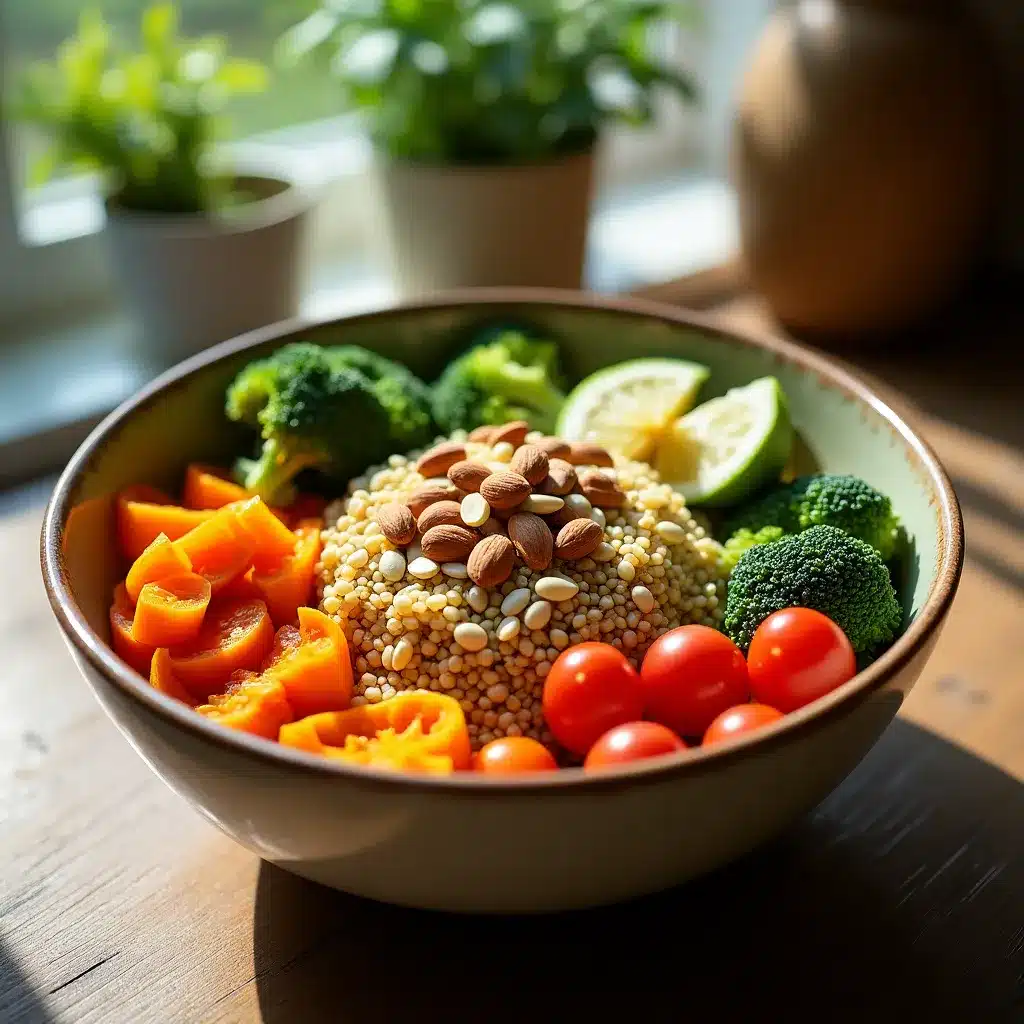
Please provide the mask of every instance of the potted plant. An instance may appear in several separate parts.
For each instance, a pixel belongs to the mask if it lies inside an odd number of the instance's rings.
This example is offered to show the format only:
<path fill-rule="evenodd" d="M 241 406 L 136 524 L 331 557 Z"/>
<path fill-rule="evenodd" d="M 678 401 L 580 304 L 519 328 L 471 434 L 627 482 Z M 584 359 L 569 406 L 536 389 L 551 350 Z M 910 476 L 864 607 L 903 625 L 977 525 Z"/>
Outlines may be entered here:
<path fill-rule="evenodd" d="M 306 198 L 287 180 L 219 165 L 214 151 L 223 107 L 231 95 L 262 91 L 267 71 L 259 63 L 226 58 L 223 40 L 211 36 L 193 42 L 179 37 L 175 6 L 160 2 L 146 9 L 140 21 L 141 48 L 135 52 L 119 39 L 96 11 L 82 13 L 77 35 L 64 43 L 53 61 L 34 64 L 25 72 L 14 115 L 41 128 L 52 143 L 41 165 L 32 170 L 37 182 L 64 168 L 98 172 L 104 189 L 107 233 L 117 278 L 128 302 L 140 318 L 147 341 L 164 360 L 173 361 L 217 341 L 296 314 L 300 295 L 302 238 L 308 210 Z"/>
<path fill-rule="evenodd" d="M 461 286 L 517 284 L 577 288 L 581 283 L 596 143 L 601 129 L 612 121 L 646 123 L 653 115 L 654 92 L 666 88 L 690 100 L 695 92 L 690 78 L 655 58 L 651 43 L 654 29 L 689 12 L 689 6 L 664 0 L 537 0 L 517 4 L 484 0 L 360 0 L 350 3 L 323 0 L 323 7 L 285 34 L 280 49 L 285 62 L 299 59 L 327 46 L 348 108 L 362 112 L 375 147 L 399 286 L 407 294 Z"/>

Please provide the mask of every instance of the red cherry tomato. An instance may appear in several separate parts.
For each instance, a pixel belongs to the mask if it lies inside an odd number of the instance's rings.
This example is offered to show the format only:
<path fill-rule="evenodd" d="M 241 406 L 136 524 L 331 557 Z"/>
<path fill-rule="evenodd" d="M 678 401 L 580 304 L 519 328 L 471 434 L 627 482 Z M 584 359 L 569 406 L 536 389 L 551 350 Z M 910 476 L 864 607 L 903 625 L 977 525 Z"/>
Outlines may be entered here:
<path fill-rule="evenodd" d="M 760 625 L 752 638 L 747 657 L 751 691 L 755 700 L 788 713 L 816 700 L 852 678 L 856 671 L 856 658 L 850 643 L 840 627 L 820 612 L 805 608 L 786 608 L 769 615 Z"/>
<path fill-rule="evenodd" d="M 551 752 L 539 742 L 528 737 L 514 736 L 494 740 L 484 745 L 473 759 L 474 771 L 497 775 L 517 774 L 524 772 L 557 770 L 558 766 Z"/>
<path fill-rule="evenodd" d="M 784 717 L 782 713 L 772 707 L 762 704 L 750 703 L 735 706 L 722 713 L 711 724 L 705 733 L 702 742 L 704 746 L 723 741 L 760 728 Z"/>
<path fill-rule="evenodd" d="M 658 756 L 686 749 L 682 740 L 668 728 L 655 722 L 635 721 L 614 727 L 599 738 L 587 754 L 584 764 L 585 769 L 590 770 Z"/>
<path fill-rule="evenodd" d="M 667 726 L 681 736 L 700 737 L 716 717 L 730 707 L 745 701 L 748 695 L 747 667 L 741 650 L 724 634 L 704 625 L 685 625 L 669 631 L 657 639 L 646 653 L 641 668 L 641 684 L 645 701 L 646 717 Z"/>
<path fill-rule="evenodd" d="M 545 681 L 542 700 L 544 718 L 556 739 L 568 750 L 583 757 L 595 742 L 607 731 L 617 725 L 640 719 L 643 713 L 643 701 L 637 672 L 618 649 L 610 645 L 596 642 L 586 642 L 565 650 L 554 663 Z"/>

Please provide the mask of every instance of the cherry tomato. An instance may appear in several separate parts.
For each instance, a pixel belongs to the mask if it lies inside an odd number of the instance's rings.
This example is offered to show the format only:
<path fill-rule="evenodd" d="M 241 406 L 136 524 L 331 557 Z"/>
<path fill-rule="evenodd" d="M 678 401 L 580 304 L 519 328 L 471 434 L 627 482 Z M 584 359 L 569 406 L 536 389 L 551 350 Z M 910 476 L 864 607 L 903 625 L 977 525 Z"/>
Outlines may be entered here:
<path fill-rule="evenodd" d="M 730 707 L 745 701 L 748 695 L 747 667 L 741 650 L 724 634 L 704 625 L 685 625 L 669 631 L 657 639 L 646 653 L 641 668 L 641 684 L 645 701 L 646 717 L 667 726 L 681 736 L 700 737 L 716 717 Z"/>
<path fill-rule="evenodd" d="M 643 713 L 643 701 L 638 673 L 618 649 L 608 644 L 588 641 L 565 650 L 554 663 L 545 681 L 542 700 L 544 717 L 552 733 L 565 748 L 580 756 L 584 756 L 597 739 L 614 726 L 640 719 Z"/>
<path fill-rule="evenodd" d="M 702 742 L 704 746 L 723 741 L 760 728 L 784 717 L 782 713 L 770 706 L 756 703 L 748 703 L 735 706 L 720 714 L 711 724 L 705 733 Z"/>
<path fill-rule="evenodd" d="M 473 765 L 475 771 L 497 775 L 517 774 L 524 772 L 557 770 L 558 766 L 551 752 L 539 742 L 528 737 L 514 736 L 496 739 L 484 745 L 474 758 Z"/>
<path fill-rule="evenodd" d="M 852 678 L 856 671 L 856 658 L 850 643 L 840 627 L 820 612 L 805 608 L 786 608 L 769 615 L 760 625 L 752 638 L 747 657 L 751 691 L 755 700 L 788 713 L 816 700 Z"/>
<path fill-rule="evenodd" d="M 616 726 L 601 736 L 588 752 L 584 764 L 585 769 L 590 770 L 658 756 L 686 749 L 682 740 L 668 728 L 655 722 L 637 721 Z"/>

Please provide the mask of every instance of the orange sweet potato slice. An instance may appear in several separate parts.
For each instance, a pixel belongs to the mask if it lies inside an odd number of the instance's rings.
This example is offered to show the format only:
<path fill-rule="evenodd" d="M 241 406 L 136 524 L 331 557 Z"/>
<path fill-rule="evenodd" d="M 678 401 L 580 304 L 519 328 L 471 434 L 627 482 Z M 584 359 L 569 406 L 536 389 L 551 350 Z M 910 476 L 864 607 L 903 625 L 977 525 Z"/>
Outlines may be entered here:
<path fill-rule="evenodd" d="M 382 703 L 312 715 L 281 727 L 278 738 L 281 744 L 336 759 L 373 767 L 442 774 L 469 768 L 471 763 L 470 739 L 464 714 L 457 701 L 447 695 L 426 691 L 406 691 Z"/>
<path fill-rule="evenodd" d="M 167 648 L 159 648 L 154 653 L 149 677 L 151 685 L 156 689 L 192 707 L 196 703 L 192 695 L 188 692 L 174 673 Z"/>
<path fill-rule="evenodd" d="M 151 664 L 154 654 L 154 647 L 136 640 L 132 632 L 134 613 L 134 605 L 129 597 L 124 583 L 119 583 L 115 589 L 109 613 L 111 632 L 111 645 L 115 653 L 139 673 L 148 678 L 151 670 Z"/>
<path fill-rule="evenodd" d="M 176 503 L 172 497 L 164 491 L 149 484 L 133 484 L 118 492 L 118 499 L 121 500 L 163 505 L 175 505 Z"/>
<path fill-rule="evenodd" d="M 287 625 L 278 630 L 270 656 L 265 665 L 264 674 L 280 680 L 297 718 L 328 711 L 344 710 L 350 704 L 353 686 L 353 672 L 347 643 L 339 624 L 314 608 L 300 607 L 298 611 L 299 628 Z"/>
<path fill-rule="evenodd" d="M 229 478 L 225 472 L 214 467 L 195 463 L 187 466 L 183 491 L 183 504 L 189 508 L 216 510 L 234 502 L 246 500 L 249 496 L 247 491 Z"/>
<path fill-rule="evenodd" d="M 253 563 L 257 571 L 266 571 L 294 552 L 297 540 L 296 536 L 282 521 L 274 511 L 257 496 L 242 502 L 233 503 L 228 507 L 232 510 L 241 526 L 251 539 L 254 545 Z"/>
<path fill-rule="evenodd" d="M 146 583 L 157 582 L 164 578 L 190 572 L 192 568 L 191 562 L 186 553 L 165 534 L 161 533 L 134 562 L 125 581 L 125 587 L 132 602 L 137 602 L 142 588 Z"/>
<path fill-rule="evenodd" d="M 282 726 L 293 720 L 293 713 L 281 682 L 247 670 L 239 670 L 232 673 L 225 693 L 211 696 L 209 702 L 195 707 L 198 713 L 225 726 L 270 739 L 276 739 Z"/>
<path fill-rule="evenodd" d="M 219 594 L 233 581 L 246 573 L 252 562 L 255 545 L 248 532 L 241 527 L 234 512 L 228 507 L 210 515 L 209 519 L 192 529 L 177 542 L 179 547 L 190 559 L 194 571 L 210 581 L 213 594 Z"/>
<path fill-rule="evenodd" d="M 253 569 L 249 568 L 244 574 L 237 576 L 220 591 L 219 597 L 223 599 L 231 598 L 246 599 L 258 599 L 263 600 L 263 596 L 253 581 Z"/>
<path fill-rule="evenodd" d="M 273 627 L 265 602 L 254 598 L 218 598 L 210 604 L 197 638 L 190 643 L 171 647 L 170 660 L 175 674 L 192 694 L 202 700 L 226 687 L 233 672 L 241 669 L 258 670 L 270 653 L 274 638 Z"/>
<path fill-rule="evenodd" d="M 251 581 L 268 606 L 274 624 L 278 627 L 296 622 L 299 607 L 310 602 L 314 590 L 315 568 L 320 556 L 321 548 L 319 522 L 312 524 L 307 520 L 295 530 L 297 540 L 292 554 L 286 556 L 272 567 L 261 572 L 254 568 L 251 577 Z"/>
<path fill-rule="evenodd" d="M 138 642 L 158 647 L 168 647 L 189 642 L 198 636 L 211 598 L 211 588 L 208 581 L 195 573 L 187 572 L 145 584 L 142 588 L 135 609 L 131 636 Z"/>
<path fill-rule="evenodd" d="M 135 495 L 142 493 L 138 487 L 119 493 L 117 501 L 117 526 L 119 545 L 124 556 L 134 562 L 161 533 L 174 542 L 198 525 L 215 515 L 212 511 L 187 509 L 176 505 L 136 500 Z"/>

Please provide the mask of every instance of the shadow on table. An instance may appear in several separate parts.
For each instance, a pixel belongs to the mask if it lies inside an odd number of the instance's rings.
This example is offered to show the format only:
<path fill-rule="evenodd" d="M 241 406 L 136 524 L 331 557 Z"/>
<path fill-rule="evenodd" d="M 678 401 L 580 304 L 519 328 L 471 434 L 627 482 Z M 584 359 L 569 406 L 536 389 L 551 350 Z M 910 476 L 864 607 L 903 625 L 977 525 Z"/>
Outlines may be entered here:
<path fill-rule="evenodd" d="M 771 847 L 711 876 L 658 896 L 610 909 L 542 918 L 470 918 L 398 909 L 335 893 L 264 863 L 259 879 L 254 924 L 256 980 L 263 1019 L 268 1024 L 485 1020 L 571 1020 L 678 1021 L 709 1013 L 717 1021 L 954 1021 L 968 1023 L 1024 1021 L 1024 785 L 930 733 L 898 720 L 859 768 L 817 811 Z"/>
<path fill-rule="evenodd" d="M 0 1020 L 6 1024 L 53 1024 L 55 1019 L 43 1004 L 39 996 L 10 953 L 4 939 L 0 935 Z"/>

